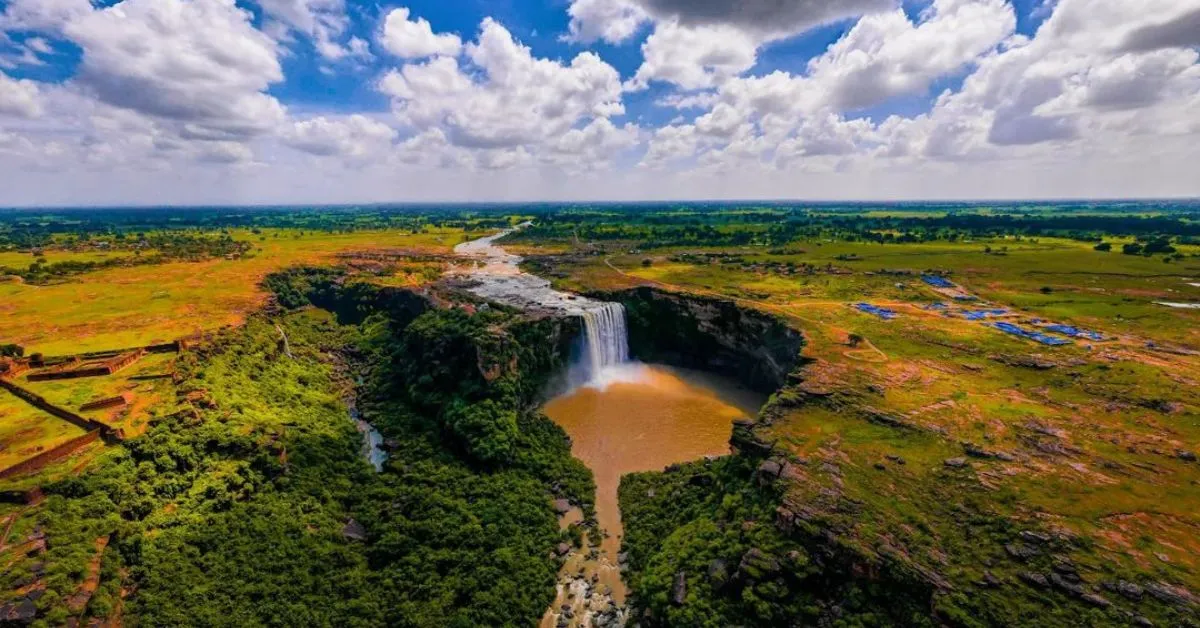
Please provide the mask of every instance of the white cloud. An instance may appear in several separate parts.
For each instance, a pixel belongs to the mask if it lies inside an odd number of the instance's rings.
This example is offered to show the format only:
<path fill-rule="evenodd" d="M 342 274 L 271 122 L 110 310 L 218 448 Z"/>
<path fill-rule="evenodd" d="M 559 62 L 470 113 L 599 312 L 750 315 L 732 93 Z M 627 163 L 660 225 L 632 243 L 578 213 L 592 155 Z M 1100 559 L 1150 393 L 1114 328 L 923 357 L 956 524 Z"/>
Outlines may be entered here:
<path fill-rule="evenodd" d="M 733 2 L 726 0 L 629 0 L 660 22 L 676 21 L 688 27 L 720 26 L 730 27 L 768 39 L 801 32 L 814 26 L 893 8 L 898 2 L 894 0 L 740 0 Z"/>
<path fill-rule="evenodd" d="M 643 63 L 630 83 L 632 89 L 643 89 L 652 81 L 668 82 L 687 90 L 706 89 L 720 84 L 754 67 L 761 40 L 736 28 L 721 25 L 690 27 L 684 27 L 675 22 L 660 23 L 642 46 Z"/>
<path fill-rule="evenodd" d="M 714 91 L 704 91 L 706 92 L 686 93 L 676 93 L 668 94 L 655 101 L 656 106 L 683 110 L 688 109 L 706 109 L 710 108 L 719 102 L 719 95 Z"/>
<path fill-rule="evenodd" d="M 594 172 L 608 167 L 617 155 L 638 145 L 640 139 L 641 131 L 638 126 L 632 123 L 619 127 L 606 118 L 597 118 L 584 127 L 571 130 L 548 143 L 545 159 L 548 163 L 564 166 L 575 172 Z"/>
<path fill-rule="evenodd" d="M 50 43 L 46 39 L 39 37 L 33 37 L 25 40 L 25 46 L 32 51 L 38 54 L 44 54 L 46 55 L 53 54 L 54 50 Z"/>
<path fill-rule="evenodd" d="M 397 134 L 395 130 L 385 124 L 362 115 L 355 114 L 338 118 L 322 116 L 295 122 L 282 134 L 283 142 L 294 148 L 317 156 L 341 156 L 353 162 L 357 162 L 389 153 Z"/>
<path fill-rule="evenodd" d="M 687 111 L 660 129 L 625 121 L 620 74 L 592 51 L 564 59 L 538 58 L 494 20 L 483 21 L 475 41 L 466 43 L 407 12 L 385 14 L 375 43 L 356 38 L 340 23 L 347 16 L 341 0 L 262 0 L 271 10 L 259 26 L 231 0 L 125 0 L 94 8 L 85 0 L 0 0 L 0 29 L 21 32 L 0 42 L 9 58 L 39 59 L 71 40 L 83 50 L 78 74 L 54 85 L 0 75 L 0 204 L 163 202 L 313 202 L 454 199 L 618 198 L 1142 196 L 1200 194 L 1195 168 L 1200 152 L 1200 66 L 1193 28 L 1200 0 L 1062 0 L 1044 3 L 1045 19 L 1035 36 L 1015 35 L 1012 7 L 1001 0 L 932 0 L 912 19 L 889 0 L 716 2 L 673 0 L 575 0 L 569 7 L 571 42 L 628 42 L 642 27 L 653 29 L 631 88 L 657 81 L 678 89 L 656 98 L 657 105 Z M 335 114 L 297 103 L 293 116 L 267 91 L 284 78 L 279 56 L 300 37 L 312 38 L 320 67 L 337 74 L 336 59 L 369 58 L 371 43 L 404 60 L 377 80 L 378 89 L 392 100 L 389 119 L 344 105 Z M 809 23 L 864 13 L 839 40 L 797 72 L 755 72 L 760 48 Z M 856 112 L 905 98 L 929 96 L 930 85 L 955 76 L 923 114 L 864 119 Z M 395 14 L 404 32 L 398 52 L 386 43 L 387 18 Z M 639 169 L 628 163 L 644 153 Z"/>
<path fill-rule="evenodd" d="M 809 64 L 808 77 L 815 84 L 810 86 L 826 94 L 824 100 L 837 110 L 869 107 L 896 96 L 918 92 L 925 89 L 931 81 L 977 59 L 993 49 L 1014 31 L 1016 23 L 1015 13 L 1006 0 L 935 0 L 924 14 L 920 23 L 911 23 L 902 10 L 865 16 L 847 34 Z"/>
<path fill-rule="evenodd" d="M 3 14 L 0 14 L 0 31 L 30 30 L 35 31 L 56 31 L 74 19 L 88 14 L 93 10 L 90 0 L 9 0 Z"/>
<path fill-rule="evenodd" d="M 694 156 L 700 144 L 694 125 L 668 125 L 657 130 L 649 144 L 647 152 L 641 163 L 642 167 L 661 168 L 673 162 Z"/>
<path fill-rule="evenodd" d="M 568 34 L 563 39 L 579 43 L 589 43 L 600 40 L 619 45 L 631 38 L 649 17 L 639 5 L 630 0 L 573 0 L 567 9 L 570 19 Z"/>
<path fill-rule="evenodd" d="M 64 33 L 83 48 L 83 57 L 75 82 L 105 103 L 135 111 L 177 125 L 182 135 L 219 140 L 243 138 L 270 130 L 282 121 L 285 109 L 275 98 L 263 93 L 271 84 L 284 80 L 275 42 L 251 26 L 249 13 L 236 7 L 233 0 L 126 0 L 116 5 L 77 17 L 64 26 Z"/>
<path fill-rule="evenodd" d="M 25 118 L 32 118 L 42 114 L 42 106 L 40 100 L 40 90 L 35 82 L 28 80 L 15 80 L 0 71 L 0 115 L 7 115 Z"/>
<path fill-rule="evenodd" d="M 438 55 L 457 56 L 462 48 L 461 38 L 453 34 L 435 34 L 429 22 L 423 18 L 410 20 L 410 10 L 403 7 L 391 10 L 385 18 L 380 37 L 380 42 L 389 52 L 398 57 L 408 59 L 415 59 Z"/>
<path fill-rule="evenodd" d="M 465 68 L 451 57 L 439 57 L 389 72 L 379 83 L 380 90 L 393 98 L 393 109 L 403 124 L 419 132 L 438 127 L 453 145 L 476 149 L 508 149 L 535 147 L 570 131 L 578 122 L 620 114 L 621 83 L 617 71 L 591 52 L 578 54 L 568 65 L 555 61 L 533 57 L 529 48 L 515 41 L 507 30 L 494 20 L 487 19 L 482 23 L 478 40 L 465 46 Z"/>
<path fill-rule="evenodd" d="M 265 15 L 285 26 L 283 34 L 289 30 L 302 33 L 312 39 L 314 47 L 321 56 L 330 60 L 342 59 L 350 54 L 349 50 L 338 42 L 346 30 L 349 23 L 344 0 L 257 0 Z"/>

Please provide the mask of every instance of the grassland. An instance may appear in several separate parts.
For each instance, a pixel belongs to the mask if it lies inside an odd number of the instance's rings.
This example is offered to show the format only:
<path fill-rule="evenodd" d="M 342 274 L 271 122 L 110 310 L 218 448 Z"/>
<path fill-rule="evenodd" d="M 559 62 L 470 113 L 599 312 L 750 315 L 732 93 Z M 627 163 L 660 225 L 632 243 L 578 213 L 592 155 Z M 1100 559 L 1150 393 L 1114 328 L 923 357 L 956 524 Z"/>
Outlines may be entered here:
<path fill-rule="evenodd" d="M 41 252 L 40 257 L 50 264 L 62 262 L 100 262 L 132 255 L 130 251 L 116 251 L 108 252 L 92 250 L 84 251 L 75 251 L 50 249 Z M 36 261 L 39 257 L 28 252 L 10 251 L 0 251 L 0 268 L 24 269 Z M 149 255 L 154 251 L 142 251 L 142 255 Z"/>
<path fill-rule="evenodd" d="M 866 569 L 895 564 L 941 589 L 932 613 L 956 625 L 1125 625 L 1140 616 L 1157 625 L 1186 625 L 1184 611 L 1157 598 L 1133 602 L 1105 587 L 1119 581 L 1200 590 L 1200 466 L 1200 311 L 1166 308 L 1156 301 L 1200 302 L 1200 246 L 1174 241 L 1177 255 L 1150 257 L 1092 250 L 1096 238 L 987 236 L 889 230 L 887 244 L 871 240 L 884 232 L 843 228 L 841 211 L 817 212 L 825 223 L 777 228 L 775 210 L 686 211 L 661 233 L 620 211 L 591 213 L 583 239 L 560 223 L 550 237 L 521 237 L 509 250 L 527 257 L 528 269 L 578 293 L 650 285 L 677 292 L 717 296 L 780 316 L 805 334 L 808 363 L 774 398 L 752 434 L 793 470 L 748 520 L 720 529 L 753 537 L 754 547 L 765 547 L 776 511 L 805 519 L 800 527 L 852 554 Z M 116 268 L 80 274 L 50 285 L 0 284 L 0 341 L 51 355 L 147 344 L 241 323 L 268 299 L 259 283 L 267 274 L 291 266 L 345 263 L 360 277 L 386 286 L 424 287 L 446 268 L 442 255 L 468 236 L 460 227 L 428 227 L 421 233 L 393 230 L 339 232 L 272 228 L 232 229 L 233 238 L 252 245 L 245 256 Z M 285 433 L 300 410 L 336 406 L 331 392 L 313 393 L 293 362 L 277 360 L 275 327 L 264 322 L 252 329 L 256 359 L 275 368 L 279 396 L 260 397 L 259 367 L 247 370 L 235 352 L 217 358 L 194 388 L 233 389 L 256 402 L 219 403 L 206 428 L 226 424 L 229 411 L 272 434 Z M 131 392 L 131 408 L 93 414 L 134 437 L 175 406 L 171 381 L 133 378 L 172 371 L 174 356 L 152 356 L 111 377 L 23 384 L 67 409 L 99 397 Z M 6 395 L 0 395 L 0 467 L 81 432 Z M 1051 321 L 1103 333 L 1104 338 L 1051 348 L 1009 335 L 962 314 L 982 306 L 1005 309 L 1002 320 L 1030 328 Z M 320 336 L 332 323 L 295 316 L 296 330 L 307 329 L 317 382 L 328 378 Z M 683 532 L 671 535 L 670 550 L 689 557 L 688 588 L 695 593 L 707 566 Z M 958 303 L 920 281 L 922 272 L 942 273 L 979 301 Z M 636 592 L 666 603 L 677 572 L 669 555 L 652 582 L 662 590 Z M 1070 574 L 1107 606 L 1061 585 L 1038 587 L 1030 575 Z M 211 478 L 237 493 L 252 482 L 222 467 Z M 864 301 L 896 311 L 888 322 L 851 307 Z M 761 496 L 761 477 L 749 477 L 739 490 Z M 910 219 L 946 217 L 942 210 L 907 212 Z M 146 455 L 157 439 L 148 437 L 128 445 Z M 885 223 L 893 213 L 879 209 L 861 216 Z M 262 446 L 278 436 L 237 434 Z M 401 381 L 417 381 L 426 365 L 415 365 Z M 758 461 L 735 460 L 730 466 L 753 470 Z M 718 499 L 721 509 L 739 513 L 736 503 Z M 1105 235 L 1118 251 L 1128 238 Z M 674 478 L 699 493 L 705 484 Z M 172 474 L 187 468 L 162 459 Z M 195 494 L 212 492 L 205 477 Z M 668 528 L 642 538 L 667 538 Z M 331 515 L 327 528 L 343 525 Z"/>
<path fill-rule="evenodd" d="M 352 252 L 387 252 L 417 256 L 448 253 L 464 236 L 461 229 L 428 227 L 421 234 L 388 230 L 333 233 L 284 229 L 230 230 L 233 238 L 253 244 L 249 254 L 239 258 L 111 268 L 77 275 L 49 285 L 29 285 L 18 282 L 0 283 L 0 344 L 15 343 L 24 347 L 27 354 L 65 355 L 169 342 L 179 338 L 241 323 L 247 315 L 263 306 L 267 296 L 259 282 L 268 274 L 289 266 L 339 263 L 339 255 Z M 169 379 L 138 380 L 134 377 L 172 373 L 174 354 L 150 355 L 112 376 L 30 383 L 20 376 L 18 384 L 73 412 L 86 402 L 127 392 L 131 400 L 127 407 L 82 413 L 135 437 L 145 431 L 150 421 L 174 406 L 174 389 Z M 6 392 L 0 390 L 0 469 L 81 434 L 82 430 L 24 403 Z M 373 279 L 382 283 L 413 287 L 437 278 L 440 266 L 433 262 L 410 262 L 393 269 L 393 274 Z M 49 261 L 101 261 L 120 254 L 45 249 L 44 254 Z M 3 252 L 0 262 L 30 257 L 28 253 Z M 76 463 L 56 464 L 47 471 L 53 476 Z"/>
<path fill-rule="evenodd" d="M 942 579 L 968 597 L 946 596 L 937 612 L 960 623 L 990 625 L 1046 620 L 1110 624 L 1125 611 L 1154 618 L 1155 625 L 1175 625 L 1187 614 L 1156 601 L 1129 606 L 1102 585 L 1116 582 L 1169 583 L 1200 592 L 1200 515 L 1200 471 L 1194 462 L 1200 435 L 1200 312 L 1157 306 L 1156 301 L 1200 302 L 1200 259 L 1194 246 L 1179 247 L 1185 257 L 1173 261 L 1095 251 L 1089 243 L 1053 238 L 888 244 L 802 239 L 772 252 L 766 247 L 673 247 L 639 251 L 635 242 L 549 242 L 543 257 L 526 241 L 527 266 L 552 278 L 561 287 L 582 292 L 644 285 L 725 298 L 784 317 L 806 334 L 809 363 L 800 373 L 800 383 L 781 391 L 754 435 L 798 469 L 782 489 L 781 503 L 869 561 L 895 561 Z M 1103 333 L 1104 341 L 1078 340 L 1064 347 L 1049 347 L 1002 333 L 984 321 L 967 320 L 961 313 L 983 307 L 1008 310 L 1000 319 L 1033 328 L 1039 321 L 1064 323 Z M 1082 585 L 1123 610 L 1089 611 L 1056 593 L 1026 585 L 1019 574 L 1048 572 L 1055 561 L 1078 571 Z M 981 301 L 957 303 L 921 282 L 920 272 L 939 271 Z M 1024 557 L 1021 531 L 1064 541 Z M 862 301 L 891 308 L 899 316 L 888 322 L 850 307 Z"/>
<path fill-rule="evenodd" d="M 165 342 L 200 332 L 238 323 L 265 302 L 266 295 L 257 284 L 269 273 L 292 265 L 333 263 L 339 253 L 361 250 L 401 248 L 418 253 L 446 253 L 460 241 L 462 232 L 456 229 L 432 229 L 417 235 L 393 231 L 366 231 L 343 234 L 273 230 L 257 234 L 245 230 L 232 232 L 235 238 L 251 242 L 255 247 L 247 258 L 173 263 L 110 269 L 78 276 L 62 283 L 40 286 L 15 283 L 0 284 L 0 339 L 25 346 L 27 353 L 68 354 Z"/>
<path fill-rule="evenodd" d="M 85 434 L 84 430 L 44 412 L 31 407 L 23 401 L 5 391 L 0 391 L 0 469 L 4 469 L 73 438 Z"/>

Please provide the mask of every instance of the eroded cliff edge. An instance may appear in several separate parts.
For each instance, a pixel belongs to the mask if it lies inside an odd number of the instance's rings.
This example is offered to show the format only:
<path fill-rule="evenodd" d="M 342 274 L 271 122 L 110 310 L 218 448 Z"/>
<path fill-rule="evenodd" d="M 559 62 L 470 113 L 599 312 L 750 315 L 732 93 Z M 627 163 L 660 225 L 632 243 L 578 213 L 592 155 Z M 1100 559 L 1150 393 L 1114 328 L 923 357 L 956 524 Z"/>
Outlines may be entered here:
<path fill-rule="evenodd" d="M 594 298 L 622 303 L 626 308 L 631 352 L 636 359 L 709 372 L 731 378 L 756 391 L 769 394 L 784 386 L 790 374 L 804 361 L 800 355 L 805 343 L 803 334 L 774 316 L 739 306 L 732 301 L 704 296 L 680 294 L 650 287 L 640 287 L 629 290 L 588 293 Z"/>

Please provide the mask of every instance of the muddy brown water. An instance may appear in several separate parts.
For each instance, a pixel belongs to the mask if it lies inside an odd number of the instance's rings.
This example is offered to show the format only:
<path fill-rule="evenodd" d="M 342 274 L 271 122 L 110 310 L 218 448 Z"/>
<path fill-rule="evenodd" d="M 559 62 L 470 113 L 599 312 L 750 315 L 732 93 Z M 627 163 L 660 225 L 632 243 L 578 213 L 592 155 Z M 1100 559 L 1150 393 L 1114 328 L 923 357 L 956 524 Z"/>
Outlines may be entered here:
<path fill-rule="evenodd" d="M 551 400 L 544 405 L 544 412 L 571 436 L 573 454 L 594 472 L 596 484 L 596 514 L 599 525 L 608 534 L 600 547 L 614 564 L 623 531 L 617 494 L 621 476 L 633 472 L 658 471 L 669 465 L 728 453 L 733 420 L 754 416 L 766 399 L 763 395 L 746 389 L 729 380 L 699 372 L 656 365 L 624 365 L 616 368 L 623 371 L 602 387 L 592 386 L 581 387 Z M 623 598 L 623 586 L 619 588 L 614 597 Z"/>

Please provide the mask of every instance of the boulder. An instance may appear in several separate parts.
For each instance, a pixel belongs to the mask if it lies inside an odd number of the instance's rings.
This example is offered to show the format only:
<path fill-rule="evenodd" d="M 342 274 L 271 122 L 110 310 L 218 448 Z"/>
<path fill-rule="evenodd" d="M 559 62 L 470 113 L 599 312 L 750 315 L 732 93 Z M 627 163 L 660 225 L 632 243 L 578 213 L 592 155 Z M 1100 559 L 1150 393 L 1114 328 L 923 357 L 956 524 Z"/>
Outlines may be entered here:
<path fill-rule="evenodd" d="M 1027 530 L 1019 533 L 1020 538 L 1028 542 L 1047 543 L 1051 541 L 1051 537 L 1047 535 Z"/>
<path fill-rule="evenodd" d="M 29 624 L 33 622 L 37 615 L 37 606 L 32 600 L 24 599 L 20 601 L 0 606 L 0 623 L 6 625 Z"/>
<path fill-rule="evenodd" d="M 944 465 L 949 468 L 963 468 L 969 466 L 966 458 L 959 457 L 955 458 L 951 458 L 944 461 Z"/>
<path fill-rule="evenodd" d="M 1048 580 L 1058 589 L 1073 596 L 1082 598 L 1086 593 L 1082 586 L 1078 584 L 1069 581 L 1058 573 L 1050 573 Z"/>
<path fill-rule="evenodd" d="M 1139 601 L 1143 598 L 1145 591 L 1142 587 L 1125 580 L 1120 580 L 1115 583 L 1106 583 L 1104 587 L 1119 594 L 1128 599 L 1135 601 Z"/>
<path fill-rule="evenodd" d="M 1095 593 L 1084 593 L 1079 597 L 1084 601 L 1094 606 L 1101 608 L 1106 608 L 1111 606 L 1111 602 L 1105 598 Z"/>
<path fill-rule="evenodd" d="M 1002 582 L 998 579 L 989 571 L 985 571 L 983 576 L 978 585 L 989 588 L 995 588 L 1001 586 Z"/>
<path fill-rule="evenodd" d="M 1018 560 L 1025 561 L 1042 553 L 1036 548 L 1028 545 L 1015 543 L 1005 545 L 1006 552 L 1013 558 Z"/>
<path fill-rule="evenodd" d="M 1019 572 L 1018 577 L 1027 584 L 1038 589 L 1045 589 L 1049 587 L 1049 583 L 1046 577 L 1041 574 L 1033 572 Z"/>
<path fill-rule="evenodd" d="M 765 486 L 774 482 L 779 476 L 783 469 L 783 465 L 774 460 L 764 460 L 759 466 L 757 470 L 757 477 L 759 484 Z"/>
<path fill-rule="evenodd" d="M 1149 583 L 1145 585 L 1145 592 L 1161 602 L 1177 606 L 1196 605 L 1200 604 L 1200 600 L 1196 596 L 1186 589 L 1159 582 L 1156 583 Z"/>
<path fill-rule="evenodd" d="M 962 444 L 964 452 L 967 456 L 972 457 L 985 459 L 994 457 L 993 453 L 973 443 L 967 442 Z"/>
<path fill-rule="evenodd" d="M 557 545 L 555 551 L 558 556 L 564 556 L 568 554 L 571 550 L 571 546 L 567 543 L 564 542 Z"/>
<path fill-rule="evenodd" d="M 555 499 L 553 502 L 553 507 L 556 513 L 560 515 L 564 515 L 570 511 L 571 507 L 569 500 L 565 499 Z"/>

